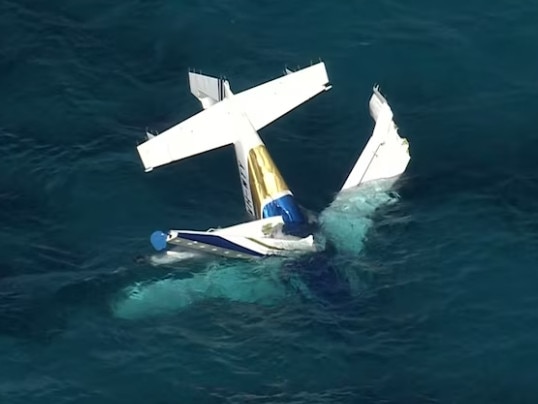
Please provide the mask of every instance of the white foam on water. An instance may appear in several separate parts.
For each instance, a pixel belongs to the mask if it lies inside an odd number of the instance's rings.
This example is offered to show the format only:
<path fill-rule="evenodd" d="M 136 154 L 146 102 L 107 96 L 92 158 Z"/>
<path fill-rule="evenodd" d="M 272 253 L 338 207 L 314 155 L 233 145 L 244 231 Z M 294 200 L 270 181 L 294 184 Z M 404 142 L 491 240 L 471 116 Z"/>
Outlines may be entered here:
<path fill-rule="evenodd" d="M 361 252 L 366 235 L 372 224 L 372 215 L 379 207 L 385 204 L 396 202 L 398 199 L 394 192 L 390 192 L 390 188 L 395 180 L 378 180 L 339 193 L 335 199 L 321 214 L 319 220 L 324 237 L 333 243 L 339 252 L 357 254 Z"/>
<path fill-rule="evenodd" d="M 183 261 L 195 259 L 202 258 L 202 255 L 195 252 L 185 251 L 165 251 L 165 252 L 152 255 L 149 257 L 148 261 L 152 266 L 156 266 L 169 265 Z"/>
<path fill-rule="evenodd" d="M 321 213 L 319 220 L 323 236 L 328 241 L 332 243 L 337 251 L 336 264 L 335 268 L 349 285 L 349 289 L 352 294 L 361 294 L 363 289 L 363 283 L 360 278 L 360 258 L 368 232 L 373 224 L 373 214 L 381 206 L 396 202 L 398 198 L 397 193 L 390 191 L 395 179 L 388 180 L 378 180 L 341 192 L 335 199 L 332 204 Z"/>
<path fill-rule="evenodd" d="M 264 260 L 257 262 L 228 262 L 224 264 L 208 264 L 205 270 L 195 273 L 190 277 L 181 279 L 169 278 L 136 283 L 122 290 L 114 300 L 111 306 L 114 316 L 125 319 L 134 319 L 176 312 L 187 308 L 198 302 L 209 299 L 224 299 L 238 302 L 262 304 L 272 304 L 282 300 L 290 292 L 280 279 L 280 265 L 276 261 Z"/>

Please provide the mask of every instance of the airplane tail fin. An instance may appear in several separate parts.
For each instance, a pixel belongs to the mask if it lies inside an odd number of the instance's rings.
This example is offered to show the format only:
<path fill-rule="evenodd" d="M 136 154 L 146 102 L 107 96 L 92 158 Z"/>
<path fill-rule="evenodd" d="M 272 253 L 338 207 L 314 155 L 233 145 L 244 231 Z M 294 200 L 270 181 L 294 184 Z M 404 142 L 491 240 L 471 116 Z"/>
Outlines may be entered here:
<path fill-rule="evenodd" d="M 191 92 L 201 103 L 204 109 L 206 109 L 220 101 L 222 101 L 227 95 L 227 89 L 230 85 L 226 86 L 227 81 L 223 79 L 199 73 L 189 72 L 189 83 Z"/>

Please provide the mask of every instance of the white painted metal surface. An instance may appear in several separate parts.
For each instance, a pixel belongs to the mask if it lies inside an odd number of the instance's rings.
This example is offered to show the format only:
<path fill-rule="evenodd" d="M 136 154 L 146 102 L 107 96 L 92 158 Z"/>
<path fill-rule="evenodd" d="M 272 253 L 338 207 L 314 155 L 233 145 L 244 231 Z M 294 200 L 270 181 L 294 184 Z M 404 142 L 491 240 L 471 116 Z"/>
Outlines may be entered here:
<path fill-rule="evenodd" d="M 205 231 L 185 230 L 171 230 L 167 233 L 155 232 L 152 237 L 155 248 L 159 250 L 165 245 L 193 252 L 207 253 L 226 257 L 245 258 L 279 255 L 285 256 L 315 251 L 316 247 L 312 233 L 304 238 L 285 234 L 282 230 L 286 221 L 280 214 L 262 218 L 262 210 L 277 207 L 292 211 L 296 206 L 292 195 L 269 155 L 257 131 L 321 92 L 330 88 L 325 65 L 321 62 L 307 68 L 294 72 L 286 70 L 285 75 L 261 85 L 234 95 L 227 81 L 197 73 L 189 73 L 190 90 L 200 101 L 204 110 L 181 123 L 156 136 L 149 136 L 147 141 L 137 147 L 143 164 L 147 171 L 160 166 L 224 146 L 234 144 L 246 209 L 255 220 L 228 227 Z M 390 183 L 405 171 L 410 159 L 407 140 L 400 137 L 393 119 L 393 113 L 387 101 L 375 86 L 369 103 L 370 113 L 375 122 L 373 133 L 340 190 L 342 191 L 378 180 Z"/>
<path fill-rule="evenodd" d="M 341 189 L 344 190 L 355 187 L 370 181 L 393 178 L 397 177 L 404 172 L 410 160 L 409 147 L 407 140 L 399 136 L 397 128 L 393 120 L 393 113 L 386 99 L 382 96 L 377 87 L 375 87 L 369 104 L 371 117 L 376 121 L 373 133 L 351 171 Z"/>

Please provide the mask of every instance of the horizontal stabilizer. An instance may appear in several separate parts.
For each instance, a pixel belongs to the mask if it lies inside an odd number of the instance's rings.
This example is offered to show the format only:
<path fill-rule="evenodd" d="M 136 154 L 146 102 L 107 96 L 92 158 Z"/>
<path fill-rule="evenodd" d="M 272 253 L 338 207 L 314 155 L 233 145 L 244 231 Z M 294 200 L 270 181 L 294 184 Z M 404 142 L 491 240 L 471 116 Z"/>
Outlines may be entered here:
<path fill-rule="evenodd" d="M 230 101 L 226 100 L 217 104 L 212 108 L 203 111 L 141 144 L 137 147 L 139 154 L 146 171 L 179 160 L 234 143 L 239 136 L 238 129 L 243 129 L 237 122 L 238 116 L 230 107 Z"/>
<path fill-rule="evenodd" d="M 235 143 L 244 139 L 258 138 L 257 134 L 249 121 L 243 113 L 237 109 L 233 98 L 227 98 L 208 109 L 202 111 L 188 119 L 139 145 L 137 149 L 146 171 L 163 165 Z"/>
<path fill-rule="evenodd" d="M 235 99 L 238 104 L 250 120 L 255 130 L 259 130 L 313 97 L 322 92 L 330 89 L 329 81 L 325 65 L 322 61 L 316 64 L 294 72 L 286 68 L 284 76 L 278 78 L 260 85 L 236 94 Z"/>
<path fill-rule="evenodd" d="M 328 78 L 324 63 L 319 63 L 294 72 L 288 70 L 284 76 L 273 80 L 235 95 L 231 92 L 228 81 L 197 73 L 189 72 L 189 80 L 191 91 L 202 103 L 205 110 L 154 137 L 148 135 L 148 139 L 137 148 L 146 171 L 176 161 L 237 142 L 240 139 L 249 139 L 249 133 L 257 131 L 321 92 L 329 89 Z"/>

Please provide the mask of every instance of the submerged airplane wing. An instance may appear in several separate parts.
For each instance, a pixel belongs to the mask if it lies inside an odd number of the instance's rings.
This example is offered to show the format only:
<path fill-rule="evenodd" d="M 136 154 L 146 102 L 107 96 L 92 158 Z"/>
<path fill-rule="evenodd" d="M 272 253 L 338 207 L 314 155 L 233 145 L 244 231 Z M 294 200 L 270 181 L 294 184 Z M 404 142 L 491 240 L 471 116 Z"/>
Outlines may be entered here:
<path fill-rule="evenodd" d="M 285 75 L 234 95 L 235 101 L 251 122 L 255 130 L 259 130 L 318 94 L 331 88 L 325 65 L 322 61 L 314 65 L 293 72 L 287 69 Z M 191 91 L 200 101 L 205 109 L 214 106 L 225 98 L 225 80 L 197 73 L 189 72 L 189 80 Z"/>

